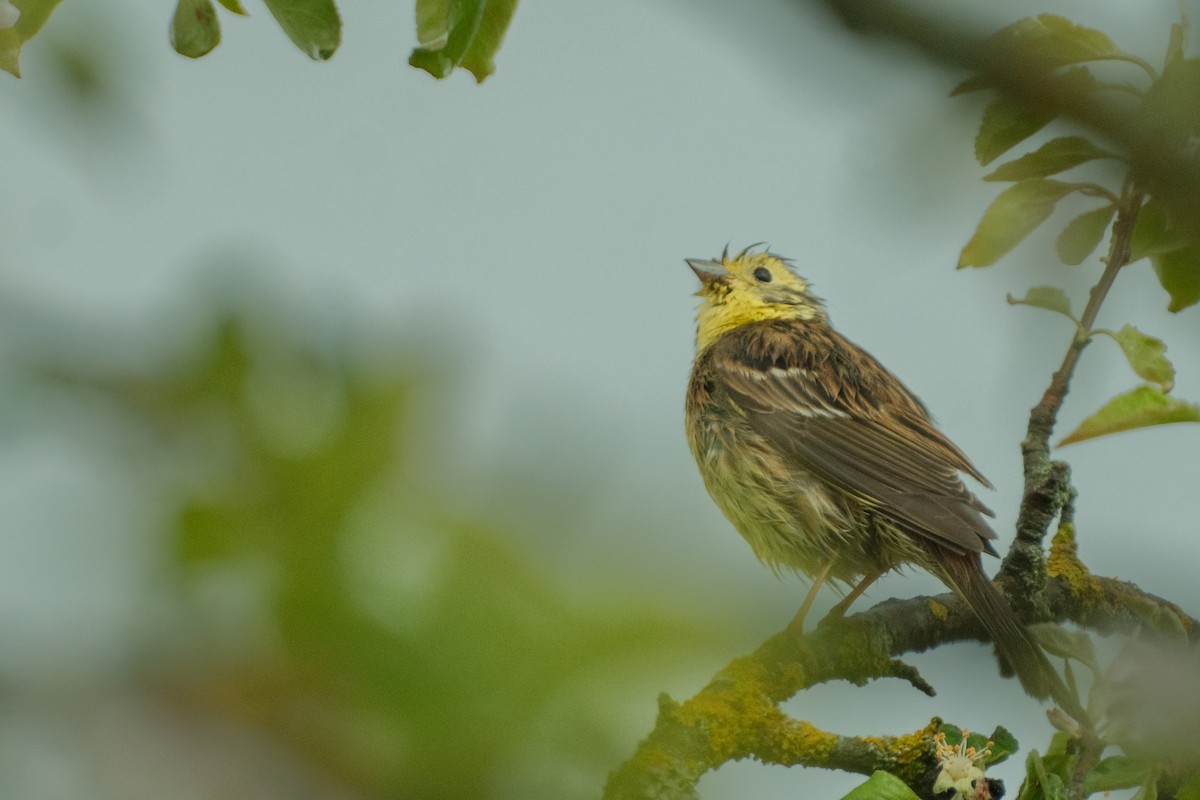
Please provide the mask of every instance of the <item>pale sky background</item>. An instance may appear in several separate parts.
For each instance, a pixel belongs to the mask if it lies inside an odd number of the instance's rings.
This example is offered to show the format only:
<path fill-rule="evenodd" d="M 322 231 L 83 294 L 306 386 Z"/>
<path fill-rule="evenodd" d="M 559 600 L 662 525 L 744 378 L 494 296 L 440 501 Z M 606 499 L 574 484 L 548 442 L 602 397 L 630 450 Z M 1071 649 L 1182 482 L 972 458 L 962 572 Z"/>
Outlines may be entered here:
<path fill-rule="evenodd" d="M 200 323 L 188 308 L 206 277 L 254 265 L 245 282 L 336 328 L 422 330 L 460 355 L 453 412 L 460 424 L 440 446 L 436 480 L 444 486 L 496 471 L 560 472 L 566 484 L 600 463 L 595 495 L 579 499 L 593 535 L 536 546 L 573 592 L 622 583 L 639 592 L 670 587 L 682 606 L 699 607 L 746 627 L 746 649 L 787 623 L 804 593 L 801 581 L 773 579 L 708 500 L 683 439 L 682 399 L 691 357 L 694 278 L 682 261 L 765 240 L 813 281 L 839 328 L 905 380 L 998 489 L 983 499 L 997 511 L 996 529 L 1007 544 L 1021 490 L 1019 447 L 1027 417 L 1072 334 L 1067 321 L 1004 301 L 1040 282 L 1065 287 L 1079 310 L 1099 265 L 1064 268 L 1054 260 L 1048 235 L 1036 236 L 993 269 L 955 273 L 958 251 L 999 186 L 982 182 L 970 148 L 982 100 L 946 97 L 956 80 L 900 48 L 855 40 L 815 11 L 784 2 L 527 0 L 520 6 L 491 78 L 480 87 L 465 72 L 440 83 L 405 64 L 414 40 L 411 3 L 343 2 L 344 44 L 331 62 L 317 65 L 298 53 L 256 1 L 247 20 L 222 13 L 224 42 L 195 63 L 172 53 L 166 37 L 170 6 L 113 0 L 64 4 L 23 56 L 24 80 L 1 77 L 0 146 L 9 189 L 0 220 L 0 298 L 9 309 L 41 309 L 78 331 L 97 325 L 128 331 L 131 362 L 153 357 L 173 342 L 139 340 L 138 331 L 166 314 L 176 314 L 181 338 Z M 123 584 L 137 580 L 138 565 L 107 556 L 88 531 L 123 525 L 122 488 L 94 444 L 76 442 L 69 431 L 27 430 L 20 404 L 3 410 L 0 500 L 8 526 L 0 548 L 0 677 L 18 685 L 39 681 L 28 665 L 63 661 L 68 684 L 120 664 L 131 640 Z M 1197 460 L 1200 425 L 1148 430 L 1065 449 L 1075 475 L 1082 556 L 1096 574 L 1117 575 L 1200 613 Z M 1014 681 L 996 684 L 986 649 L 962 646 L 913 659 L 932 679 L 978 668 L 986 677 L 984 696 L 964 685 L 935 701 L 881 684 L 865 691 L 831 686 L 788 704 L 794 714 L 846 734 L 911 731 L 939 712 L 975 729 L 1002 723 L 1043 747 L 1049 731 Z M 1200 401 L 1200 311 L 1166 314 L 1166 298 L 1145 262 L 1122 274 L 1100 322 L 1114 330 L 1128 321 L 1168 342 L 1180 397 Z M 1120 45 L 1159 64 L 1174 1 L 954 3 L 980 12 L 987 30 L 1037 11 L 1053 11 L 1109 31 Z M 56 101 L 43 43 L 98 34 L 116 86 L 115 114 L 81 112 Z M 700 784 L 706 798 L 839 796 L 859 779 L 742 764 L 726 767 Z M 1138 383 L 1113 344 L 1101 339 L 1088 350 L 1063 413 L 1063 434 L 1108 398 Z M 927 575 L 906 575 L 880 583 L 870 600 L 943 590 Z M 666 690 L 679 698 L 692 694 L 724 661 L 705 664 Z M 652 542 L 621 535 L 629 518 L 656 520 L 663 535 Z M 652 723 L 654 696 L 630 699 L 640 737 Z M 15 740 L 11 718 L 0 761 L 45 750 Z M 464 511 L 495 513 L 497 497 L 464 498 Z M 1016 793 L 1020 757 L 998 771 Z"/>

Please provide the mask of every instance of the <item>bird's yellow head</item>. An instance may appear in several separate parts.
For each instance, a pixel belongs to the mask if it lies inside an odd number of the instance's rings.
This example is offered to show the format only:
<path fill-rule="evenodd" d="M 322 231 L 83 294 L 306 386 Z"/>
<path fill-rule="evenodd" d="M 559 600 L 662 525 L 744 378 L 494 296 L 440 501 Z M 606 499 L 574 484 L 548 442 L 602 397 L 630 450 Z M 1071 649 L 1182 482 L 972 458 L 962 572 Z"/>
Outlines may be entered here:
<path fill-rule="evenodd" d="M 726 251 L 719 260 L 688 259 L 687 263 L 701 280 L 701 287 L 697 294 L 702 300 L 697 316 L 697 351 L 702 350 L 724 333 L 746 324 L 776 319 L 828 322 L 822 301 L 810 292 L 809 284 L 793 271 L 785 259 L 769 252 L 753 253 L 745 250 L 731 258 Z"/>

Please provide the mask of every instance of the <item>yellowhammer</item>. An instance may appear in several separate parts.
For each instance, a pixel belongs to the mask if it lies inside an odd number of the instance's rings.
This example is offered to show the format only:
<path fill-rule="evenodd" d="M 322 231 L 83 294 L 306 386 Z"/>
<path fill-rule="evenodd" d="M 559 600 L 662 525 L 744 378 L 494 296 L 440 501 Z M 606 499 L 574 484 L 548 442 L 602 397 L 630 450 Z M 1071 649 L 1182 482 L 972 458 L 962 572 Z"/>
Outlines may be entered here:
<path fill-rule="evenodd" d="M 997 538 L 982 515 L 992 513 L 963 486 L 961 472 L 991 487 L 965 455 L 934 426 L 923 404 L 872 356 L 834 331 L 822 303 L 784 259 L 773 254 L 744 251 L 731 259 L 686 261 L 701 281 L 695 360 L 687 395 L 686 418 L 688 441 L 710 495 L 760 558 L 775 570 L 786 568 L 808 575 L 814 583 L 792 625 L 799 630 L 820 584 L 827 579 L 855 586 L 831 613 L 840 614 L 879 575 L 903 564 L 919 564 L 964 597 L 1030 695 L 1046 698 L 1056 677 L 1039 647 L 982 570 L 981 553 L 996 554 L 989 540 Z"/>

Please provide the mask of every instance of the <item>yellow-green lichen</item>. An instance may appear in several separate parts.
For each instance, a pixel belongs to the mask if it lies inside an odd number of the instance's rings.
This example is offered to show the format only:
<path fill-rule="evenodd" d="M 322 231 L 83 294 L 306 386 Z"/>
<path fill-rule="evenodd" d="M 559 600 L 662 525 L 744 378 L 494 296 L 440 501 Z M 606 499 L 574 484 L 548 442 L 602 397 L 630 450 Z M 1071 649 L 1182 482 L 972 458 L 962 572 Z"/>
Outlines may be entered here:
<path fill-rule="evenodd" d="M 928 768 L 933 739 L 943 722 L 935 716 L 926 727 L 913 732 L 883 739 L 868 738 L 867 740 L 885 752 L 895 766 L 888 771 L 909 782 L 918 779 Z"/>
<path fill-rule="evenodd" d="M 711 687 L 682 704 L 675 717 L 682 724 L 705 732 L 716 764 L 723 763 L 728 760 L 745 757 L 752 749 L 758 737 L 757 731 L 778 725 L 776 718 L 782 715 L 777 708 L 752 686 L 734 683 L 716 689 Z"/>
<path fill-rule="evenodd" d="M 943 604 L 935 600 L 930 600 L 929 603 L 930 611 L 937 620 L 944 622 L 948 617 L 948 608 Z"/>
<path fill-rule="evenodd" d="M 1074 525 L 1070 523 L 1060 525 L 1052 541 L 1047 563 L 1047 574 L 1052 578 L 1064 580 L 1074 595 L 1085 602 L 1094 600 L 1101 592 L 1099 584 L 1078 557 L 1078 551 Z"/>
<path fill-rule="evenodd" d="M 784 716 L 785 727 L 781 732 L 779 743 L 787 762 L 791 764 L 819 764 L 826 763 L 838 741 L 838 736 L 822 730 L 807 722 L 789 719 Z"/>
<path fill-rule="evenodd" d="M 681 705 L 676 715 L 678 723 L 703 731 L 707 739 L 713 765 L 718 765 L 731 760 L 768 754 L 771 761 L 786 764 L 821 764 L 827 761 L 838 740 L 837 736 L 821 730 L 806 722 L 794 720 L 785 714 L 763 694 L 736 684 L 706 690 Z"/>

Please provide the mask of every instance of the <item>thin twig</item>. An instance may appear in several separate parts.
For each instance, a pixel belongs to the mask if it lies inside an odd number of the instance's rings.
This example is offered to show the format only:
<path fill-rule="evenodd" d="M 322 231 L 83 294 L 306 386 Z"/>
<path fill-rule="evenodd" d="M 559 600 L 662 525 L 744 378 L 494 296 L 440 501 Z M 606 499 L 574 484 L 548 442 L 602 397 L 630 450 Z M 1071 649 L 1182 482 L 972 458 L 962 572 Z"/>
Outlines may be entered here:
<path fill-rule="evenodd" d="M 1072 493 L 1069 465 L 1050 458 L 1050 439 L 1080 357 L 1090 340 L 1101 308 L 1120 270 L 1129 263 L 1132 234 L 1144 195 L 1127 182 L 1122 195 L 1112 233 L 1104 270 L 1094 287 L 1078 322 L 1077 331 L 1041 399 L 1031 410 L 1026 437 L 1022 444 L 1025 484 L 1015 537 L 998 576 L 1023 615 L 1044 616 L 1040 608 L 1045 602 L 1045 559 L 1043 543 L 1053 521 L 1070 501 Z"/>
<path fill-rule="evenodd" d="M 1129 263 L 1132 234 L 1141 205 L 1142 197 L 1140 192 L 1127 190 L 1118 210 L 1103 273 L 1090 293 L 1088 302 L 1079 320 L 1082 333 L 1074 338 L 1041 400 L 1031 413 L 1029 430 L 1049 452 L 1049 439 L 1081 353 L 1090 340 L 1090 334 L 1102 305 L 1120 270 Z"/>

